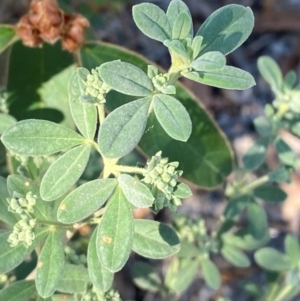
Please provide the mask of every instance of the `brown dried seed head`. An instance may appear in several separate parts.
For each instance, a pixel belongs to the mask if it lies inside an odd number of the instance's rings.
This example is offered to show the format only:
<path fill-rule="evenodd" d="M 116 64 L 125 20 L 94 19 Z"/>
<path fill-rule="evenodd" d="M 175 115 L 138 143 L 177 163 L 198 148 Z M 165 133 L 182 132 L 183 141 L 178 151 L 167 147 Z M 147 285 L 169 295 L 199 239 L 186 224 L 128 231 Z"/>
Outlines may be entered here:
<path fill-rule="evenodd" d="M 26 15 L 22 17 L 17 25 L 17 34 L 22 40 L 25 46 L 34 47 L 39 46 L 42 44 L 42 40 L 39 35 L 39 31 L 33 26 L 32 25 L 28 17 L 28 15 Z"/>
<path fill-rule="evenodd" d="M 85 31 L 89 24 L 88 20 L 81 15 L 77 14 L 75 15 L 65 15 L 65 21 L 64 28 L 62 36 L 62 43 L 63 49 L 70 51 L 76 51 L 81 45 L 84 41 L 85 37 Z"/>
<path fill-rule="evenodd" d="M 33 10 L 29 13 L 29 17 L 30 21 L 40 32 L 40 37 L 45 41 L 52 43 L 56 42 L 60 37 L 61 29 L 63 28 L 64 20 L 63 12 L 59 8 L 55 0 L 51 0 L 37 1 L 35 0 L 36 5 L 35 5 Z"/>

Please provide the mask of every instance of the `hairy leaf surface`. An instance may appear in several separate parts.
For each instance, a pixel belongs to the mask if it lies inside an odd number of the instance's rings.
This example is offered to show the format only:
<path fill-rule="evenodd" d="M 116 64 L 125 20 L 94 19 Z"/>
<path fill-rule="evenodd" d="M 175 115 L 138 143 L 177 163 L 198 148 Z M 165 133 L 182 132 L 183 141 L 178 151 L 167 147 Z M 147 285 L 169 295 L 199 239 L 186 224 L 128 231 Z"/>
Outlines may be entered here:
<path fill-rule="evenodd" d="M 58 198 L 67 192 L 78 180 L 84 171 L 88 162 L 90 156 L 91 146 L 92 145 L 87 144 L 78 146 L 70 150 L 58 158 L 49 168 L 45 174 L 42 180 L 40 189 L 41 197 L 46 201 L 52 201 Z"/>

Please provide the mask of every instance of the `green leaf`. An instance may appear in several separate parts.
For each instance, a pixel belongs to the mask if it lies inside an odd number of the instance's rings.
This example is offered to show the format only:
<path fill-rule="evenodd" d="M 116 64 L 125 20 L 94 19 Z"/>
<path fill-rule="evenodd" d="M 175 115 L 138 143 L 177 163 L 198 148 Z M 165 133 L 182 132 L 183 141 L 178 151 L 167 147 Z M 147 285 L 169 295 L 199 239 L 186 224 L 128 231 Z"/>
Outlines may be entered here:
<path fill-rule="evenodd" d="M 119 185 L 123 192 L 127 200 L 136 207 L 139 208 L 143 208 L 150 207 L 153 203 L 155 199 L 154 198 L 151 192 L 147 186 L 139 181 L 139 180 L 134 178 L 127 174 L 121 174 L 118 178 Z"/>
<path fill-rule="evenodd" d="M 10 175 L 7 180 L 7 184 L 8 190 L 12 198 L 15 192 L 21 195 L 26 196 L 27 192 L 32 192 L 33 195 L 37 196 L 36 203 L 34 207 L 33 206 L 34 212 L 34 214 L 36 218 L 44 220 L 53 220 L 53 211 L 52 204 L 46 203 L 40 196 L 39 190 L 39 186 L 32 180 L 26 177 L 19 175 Z"/>
<path fill-rule="evenodd" d="M 10 247 L 10 245 L 7 241 L 8 238 L 11 233 L 6 231 L 4 232 L 0 232 L 0 273 L 2 274 L 6 273 L 10 271 L 19 265 L 24 259 L 28 253 L 28 252 L 27 248 L 22 244 L 17 245 L 19 246 L 14 247 Z"/>
<path fill-rule="evenodd" d="M 21 121 L 12 126 L 5 131 L 2 136 L 1 139 L 4 145 L 10 150 L 20 155 L 31 156 L 36 156 L 49 155 L 66 149 L 78 145 L 85 143 L 84 138 L 73 131 L 63 126 L 44 120 L 35 120 L 27 120 Z"/>
<path fill-rule="evenodd" d="M 4 131 L 8 128 L 13 125 L 17 122 L 15 118 L 10 115 L 6 114 L 0 113 L 0 135 L 3 134 Z"/>
<path fill-rule="evenodd" d="M 50 297 L 54 293 L 58 286 L 64 269 L 65 261 L 64 252 L 64 248 L 61 242 L 58 234 L 54 228 L 48 235 L 47 239 L 39 256 L 37 267 L 37 272 L 35 281 L 37 290 L 40 295 L 45 298 Z"/>
<path fill-rule="evenodd" d="M 204 279 L 206 284 L 213 289 L 215 289 L 215 290 L 219 288 L 221 284 L 221 278 L 220 273 L 217 267 L 209 258 L 206 258 L 201 261 L 201 266 Z"/>
<path fill-rule="evenodd" d="M 154 293 L 159 292 L 161 291 L 163 287 L 161 279 L 157 273 L 154 270 L 152 266 L 144 262 L 135 262 L 132 271 L 133 281 L 136 286 L 146 291 Z"/>
<path fill-rule="evenodd" d="M 249 195 L 242 195 L 229 200 L 224 212 L 224 217 L 227 219 L 232 220 L 236 220 L 236 219 L 246 207 L 250 197 Z"/>
<path fill-rule="evenodd" d="M 166 14 L 170 24 L 172 28 L 173 28 L 175 21 L 179 15 L 183 12 L 190 14 L 190 12 L 188 6 L 181 0 L 173 0 L 171 1 L 170 1 Z"/>
<path fill-rule="evenodd" d="M 184 106 L 175 98 L 171 96 L 162 94 L 156 94 L 153 98 L 153 105 L 155 114 L 159 122 L 164 129 L 168 135 L 174 139 L 182 141 L 187 141 L 191 134 L 192 130 L 192 123 L 189 115 Z"/>
<path fill-rule="evenodd" d="M 201 53 L 212 51 L 219 51 L 226 55 L 240 46 L 249 36 L 252 31 L 254 24 L 254 18 L 253 13 L 250 8 L 235 4 L 227 5 L 217 10 L 209 16 L 199 29 L 196 36 L 202 36 L 203 38 Z"/>
<path fill-rule="evenodd" d="M 191 47 L 193 51 L 192 59 L 196 59 L 200 52 L 203 40 L 203 37 L 201 36 L 195 36 L 192 42 L 192 46 Z"/>
<path fill-rule="evenodd" d="M 226 63 L 226 59 L 224 55 L 221 52 L 217 51 L 211 51 L 204 54 L 199 57 L 194 61 L 191 64 L 191 66 L 194 70 L 199 71 L 209 72 L 210 71 L 219 70 L 225 67 Z"/>
<path fill-rule="evenodd" d="M 35 110 L 40 113 L 40 116 L 33 115 L 32 118 L 44 119 L 48 119 L 47 116 L 42 116 L 41 113 L 43 107 L 52 108 L 63 114 L 63 120 L 59 123 L 75 130 L 74 121 L 72 115 L 70 111 L 69 102 L 68 85 L 70 79 L 76 67 L 72 65 L 68 67 L 59 70 L 59 72 L 46 81 L 42 83 L 41 87 L 37 90 L 43 102 L 44 103 L 40 105 L 42 108 Z M 28 119 L 28 115 L 34 111 L 31 108 L 26 116 Z M 55 122 L 59 122 L 60 120 L 49 119 Z"/>
<path fill-rule="evenodd" d="M 57 215 L 57 219 L 62 223 L 71 224 L 78 222 L 86 218 L 92 214 L 104 204 L 112 194 L 116 187 L 117 183 L 115 179 L 96 179 L 98 180 L 91 181 L 82 185 L 70 193 L 61 203 L 58 209 Z"/>
<path fill-rule="evenodd" d="M 168 47 L 170 54 L 171 54 L 175 53 L 177 57 L 179 56 L 183 61 L 190 62 L 190 56 L 186 49 L 186 48 L 182 42 L 178 40 L 165 40 L 163 44 L 167 47 Z"/>
<path fill-rule="evenodd" d="M 117 188 L 108 203 L 97 232 L 97 247 L 98 257 L 104 267 L 112 272 L 116 272 L 122 269 L 129 257 L 131 251 L 133 240 L 133 218 L 132 211 L 128 202 L 127 201 L 125 196 L 120 188 Z"/>
<path fill-rule="evenodd" d="M 187 289 L 191 284 L 195 277 L 197 273 L 199 266 L 198 262 L 194 260 L 185 258 L 182 259 L 174 258 L 168 268 L 167 273 L 165 279 L 165 286 L 171 291 L 177 293 L 181 293 Z"/>
<path fill-rule="evenodd" d="M 132 64 L 117 60 L 115 61 L 109 62 L 102 64 L 99 68 L 99 73 L 102 80 L 113 89 L 117 91 L 127 95 L 138 96 L 148 96 L 152 93 L 154 88 L 150 79 L 144 71 L 138 67 Z"/>
<path fill-rule="evenodd" d="M 187 142 L 183 142 L 177 141 L 168 136 L 157 120 L 154 113 L 150 114 L 145 134 L 139 144 L 140 148 L 144 154 L 150 157 L 159 149 L 163 151 L 164 156 L 169 157 L 169 161 L 180 161 L 180 167 L 184 172 L 183 177 L 196 185 L 203 187 L 212 188 L 221 184 L 232 169 L 232 152 L 229 143 L 225 137 L 224 133 L 220 130 L 199 100 L 179 83 L 176 86 L 176 98 L 180 100 L 189 113 L 192 121 L 193 127 L 191 136 Z M 91 69 L 98 66 L 105 62 L 118 59 L 137 65 L 146 72 L 148 65 L 153 65 L 154 63 L 136 53 L 114 45 L 101 42 L 90 42 L 83 45 L 80 51 L 80 60 L 85 68 Z M 110 92 L 107 98 L 107 108 L 111 111 L 127 102 L 132 101 L 132 98 L 115 92 Z"/>
<path fill-rule="evenodd" d="M 92 283 L 99 289 L 104 292 L 110 289 L 112 285 L 114 274 L 103 266 L 100 261 L 97 254 L 97 248 L 96 244 L 97 234 L 97 229 L 95 229 L 93 233 L 89 242 L 87 254 L 87 260 L 89 276 Z"/>
<path fill-rule="evenodd" d="M 41 197 L 46 201 L 52 201 L 58 198 L 66 193 L 78 180 L 84 171 L 90 156 L 91 145 L 87 144 L 83 144 L 85 145 L 78 146 L 68 151 L 57 159 L 49 168 L 45 174 L 42 180 L 40 189 Z"/>
<path fill-rule="evenodd" d="M 219 88 L 237 90 L 244 90 L 249 88 L 255 85 L 255 81 L 251 74 L 245 71 L 235 67 L 229 66 L 224 66 L 222 69 L 218 70 L 205 71 L 197 72 L 195 71 L 181 74 L 185 77 L 191 80 L 207 85 Z"/>
<path fill-rule="evenodd" d="M 196 244 L 183 240 L 181 240 L 181 246 L 180 251 L 176 254 L 178 257 L 187 258 L 194 258 L 199 256 L 199 254 L 200 250 L 194 245 Z"/>
<path fill-rule="evenodd" d="M 174 195 L 179 198 L 186 198 L 192 195 L 192 192 L 189 186 L 184 183 L 179 183 L 176 187 L 174 193 L 173 191 L 173 195 Z"/>
<path fill-rule="evenodd" d="M 65 118 L 71 121 L 68 105 L 67 96 L 67 90 L 69 66 L 74 64 L 74 59 L 73 54 L 62 50 L 60 42 L 52 45 L 46 43 L 40 48 L 32 48 L 23 45 L 21 41 L 17 41 L 11 48 L 8 66 L 7 90 L 9 97 L 8 101 L 10 114 L 19 120 L 29 118 L 31 109 L 35 111 L 31 118 L 46 119 L 53 121 L 61 121 L 63 118 L 62 111 L 70 116 Z M 45 110 L 48 106 L 58 108 L 55 110 Z M 24 72 L 20 72 L 20 70 L 26 70 L 26 76 L 24 76 Z"/>
<path fill-rule="evenodd" d="M 183 11 L 177 16 L 174 22 L 172 32 L 172 39 L 177 39 L 182 40 L 186 38 L 192 38 L 193 36 L 193 24 L 191 16 L 189 12 Z"/>
<path fill-rule="evenodd" d="M 284 182 L 289 183 L 290 181 L 290 173 L 286 167 L 281 165 L 280 165 L 269 173 L 268 175 L 271 182 L 275 182 L 279 183 Z"/>
<path fill-rule="evenodd" d="M 297 136 L 299 137 L 300 135 L 300 123 L 298 122 L 294 124 L 293 124 L 290 129 L 291 129 L 291 132 Z"/>
<path fill-rule="evenodd" d="M 253 192 L 255 197 L 262 199 L 266 201 L 273 202 L 282 202 L 287 198 L 287 194 L 280 188 L 277 186 L 266 185 L 262 185 L 256 188 L 255 188 Z"/>
<path fill-rule="evenodd" d="M 260 116 L 254 119 L 254 125 L 256 130 L 260 135 L 265 136 L 270 136 L 272 133 L 272 126 L 269 120 L 264 116 Z"/>
<path fill-rule="evenodd" d="M 164 11 L 157 6 L 153 4 L 149 3 L 141 3 L 143 4 L 133 5 L 133 17 L 134 21 L 139 29 L 146 35 L 151 38 L 162 42 L 167 39 L 171 39 L 171 27 L 168 19 Z"/>
<path fill-rule="evenodd" d="M 252 201 L 247 203 L 247 213 L 250 231 L 253 236 L 257 239 L 259 240 L 263 238 L 264 237 L 266 232 L 268 232 L 268 225 L 267 218 L 265 210 L 262 206 L 258 204 L 254 201 Z"/>
<path fill-rule="evenodd" d="M 180 250 L 180 242 L 178 237 L 175 231 L 167 225 L 159 222 L 148 220 L 134 220 L 134 239 L 132 249 L 140 255 L 148 258 L 161 259 L 168 257 L 176 253 Z"/>
<path fill-rule="evenodd" d="M 294 235 L 293 235 L 290 234 L 285 237 L 284 246 L 285 244 L 285 251 L 293 267 L 297 267 L 298 263 L 299 265 L 300 257 L 300 248 L 298 240 Z"/>
<path fill-rule="evenodd" d="M 89 275 L 87 268 L 81 265 L 65 264 L 61 277 L 56 288 L 58 291 L 71 294 L 76 293 L 84 292 L 85 291 L 88 284 L 90 282 Z"/>
<path fill-rule="evenodd" d="M 23 262 L 24 258 L 32 252 L 35 247 L 44 237 L 47 232 L 48 231 L 44 229 L 40 229 L 36 231 L 35 239 L 32 244 L 28 249 L 23 244 L 19 244 L 19 245 L 15 247 L 11 247 L 7 240 L 11 232 L 6 231 L 0 233 L 0 273 L 3 274 L 8 272 L 12 270 Z"/>
<path fill-rule="evenodd" d="M 8 286 L 0 291 L 0 300 L 11 301 L 28 301 L 36 292 L 35 284 L 33 280 L 29 281 L 25 280 L 21 280 L 13 283 Z"/>
<path fill-rule="evenodd" d="M 241 251 L 239 249 L 232 246 L 228 244 L 226 244 L 222 247 L 221 252 L 222 256 L 223 255 L 226 260 L 235 266 L 243 268 L 251 266 L 250 265 L 250 261 L 248 257 Z"/>
<path fill-rule="evenodd" d="M 261 74 L 271 87 L 273 92 L 276 94 L 281 92 L 282 90 L 283 80 L 281 71 L 277 63 L 271 57 L 265 56 L 260 56 L 258 60 L 258 67 Z"/>
<path fill-rule="evenodd" d="M 77 71 L 75 71 L 72 75 L 69 81 L 68 91 L 69 97 L 69 103 L 73 119 L 77 127 L 84 137 L 92 140 L 94 139 L 97 123 L 97 110 L 95 105 L 86 103 L 82 103 L 80 99 L 81 93 L 78 81 L 79 81 Z"/>
<path fill-rule="evenodd" d="M 252 234 L 251 235 L 247 229 L 242 229 L 233 234 L 232 233 L 228 234 L 222 236 L 226 243 L 236 247 L 240 249 L 247 250 L 254 250 L 259 248 L 263 246 L 269 241 L 270 237 L 268 232 L 267 231 L 262 239 L 256 239 Z"/>
<path fill-rule="evenodd" d="M 132 151 L 136 147 L 144 132 L 146 127 L 149 107 L 151 98 L 142 98 L 124 105 L 118 108 L 109 114 L 100 128 L 98 141 L 101 151 L 105 157 L 114 158 L 119 158 L 123 157 Z"/>
<path fill-rule="evenodd" d="M 246 169 L 250 170 L 254 170 L 261 166 L 263 163 L 265 159 L 268 146 L 270 141 L 270 137 L 266 137 L 259 139 L 247 150 L 242 159 L 244 165 Z"/>
<path fill-rule="evenodd" d="M 6 179 L 0 176 L 0 220 L 5 222 L 6 223 L 10 226 L 14 226 L 18 221 L 18 219 L 15 214 L 11 213 L 13 212 L 8 211 L 8 204 L 9 206 L 7 199 L 11 198 L 7 188 L 7 183 Z"/>
<path fill-rule="evenodd" d="M 16 30 L 14 26 L 7 25 L 1 24 L 0 27 L 0 53 L 2 52 L 10 45 L 14 42 L 16 35 Z"/>
<path fill-rule="evenodd" d="M 291 148 L 282 138 L 279 137 L 278 136 L 274 142 L 274 145 L 277 152 L 279 158 L 281 162 L 285 164 L 290 166 L 294 166 L 296 164 L 297 160 L 297 158 L 294 152 Z"/>
<path fill-rule="evenodd" d="M 286 271 L 290 269 L 290 261 L 289 261 L 287 256 L 284 254 L 274 249 L 269 247 L 265 247 L 257 251 L 254 256 L 255 260 L 259 266 L 270 271 L 279 272 L 281 272 Z"/>
<path fill-rule="evenodd" d="M 286 74 L 284 78 L 284 82 L 285 88 L 289 89 L 293 89 L 293 88 L 297 81 L 297 73 L 293 70 L 290 71 Z"/>

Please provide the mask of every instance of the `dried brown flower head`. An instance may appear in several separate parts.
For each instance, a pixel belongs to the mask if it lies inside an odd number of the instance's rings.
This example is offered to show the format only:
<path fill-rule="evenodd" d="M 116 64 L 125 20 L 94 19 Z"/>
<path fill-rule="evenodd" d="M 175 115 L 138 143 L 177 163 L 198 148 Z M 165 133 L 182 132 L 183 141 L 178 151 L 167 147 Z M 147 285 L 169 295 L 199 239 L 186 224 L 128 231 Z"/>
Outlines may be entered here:
<path fill-rule="evenodd" d="M 59 8 L 56 0 L 32 0 L 30 6 L 30 12 L 22 17 L 17 25 L 17 33 L 25 45 L 32 47 L 36 47 L 42 45 L 43 41 L 53 44 L 59 39 L 62 39 L 63 49 L 70 51 L 75 51 L 83 44 L 86 29 L 89 25 L 89 21 L 81 15 L 77 14 L 71 15 L 66 14 Z"/>
<path fill-rule="evenodd" d="M 76 14 L 71 16 L 65 15 L 65 20 L 64 29 L 62 35 L 62 43 L 63 49 L 70 51 L 74 51 L 77 50 L 84 41 L 85 35 L 85 31 L 89 24 L 88 20 L 81 15 L 80 14 Z"/>

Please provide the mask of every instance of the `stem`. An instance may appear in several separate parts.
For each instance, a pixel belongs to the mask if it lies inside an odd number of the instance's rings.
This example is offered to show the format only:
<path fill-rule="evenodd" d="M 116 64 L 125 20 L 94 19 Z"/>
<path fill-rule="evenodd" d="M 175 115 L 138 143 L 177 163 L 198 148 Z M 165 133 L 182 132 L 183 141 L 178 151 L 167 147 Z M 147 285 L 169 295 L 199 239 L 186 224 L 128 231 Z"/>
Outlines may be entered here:
<path fill-rule="evenodd" d="M 106 210 L 106 207 L 102 208 L 97 211 L 93 214 L 93 218 L 91 219 L 95 220 L 94 219 L 99 217 L 103 215 Z"/>
<path fill-rule="evenodd" d="M 146 171 L 146 169 L 138 167 L 128 166 L 119 165 L 115 165 L 113 168 L 114 171 L 129 173 L 134 173 L 144 175 L 144 174 Z"/>
<path fill-rule="evenodd" d="M 280 292 L 275 299 L 272 300 L 274 301 L 280 301 L 284 300 L 285 297 L 294 289 L 293 286 L 289 285 L 287 286 L 282 290 Z"/>
<path fill-rule="evenodd" d="M 269 181 L 269 177 L 270 176 L 267 175 L 263 176 L 257 179 L 253 182 L 245 186 L 242 191 L 243 191 L 244 194 L 244 192 L 248 192 Z"/>
<path fill-rule="evenodd" d="M 277 292 L 278 284 L 276 283 L 272 286 L 271 290 L 266 299 L 266 301 L 274 301 L 274 294 L 278 293 Z"/>
<path fill-rule="evenodd" d="M 105 113 L 104 104 L 97 104 L 98 113 L 99 123 L 102 124 L 103 124 L 103 123 L 105 119 Z"/>
<path fill-rule="evenodd" d="M 41 224 L 46 225 L 56 226 L 62 228 L 73 230 L 74 230 L 73 226 L 66 225 L 59 222 L 44 220 L 39 220 L 38 218 L 37 223 L 37 224 Z"/>
<path fill-rule="evenodd" d="M 102 155 L 98 144 L 94 141 L 92 140 L 88 140 L 88 141 L 92 146 L 94 149 L 95 149 Z"/>

